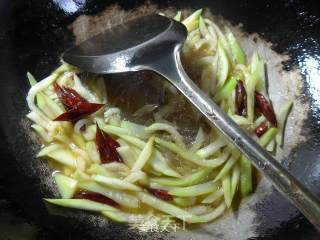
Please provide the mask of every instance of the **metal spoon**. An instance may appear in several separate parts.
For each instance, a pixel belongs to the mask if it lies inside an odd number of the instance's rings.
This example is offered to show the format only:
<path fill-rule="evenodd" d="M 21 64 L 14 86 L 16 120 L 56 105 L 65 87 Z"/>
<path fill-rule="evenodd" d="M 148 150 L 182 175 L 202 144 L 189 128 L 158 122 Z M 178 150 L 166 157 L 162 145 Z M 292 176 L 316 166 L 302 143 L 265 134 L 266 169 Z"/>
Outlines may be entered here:
<path fill-rule="evenodd" d="M 63 56 L 63 60 L 68 63 L 89 72 L 103 74 L 145 70 L 151 70 L 163 76 L 172 84 L 211 122 L 243 153 L 247 156 L 258 169 L 264 173 L 278 190 L 299 209 L 302 214 L 320 231 L 320 201 L 303 185 L 284 168 L 268 153 L 261 147 L 229 118 L 212 100 L 199 89 L 187 75 L 182 66 L 180 58 L 180 51 L 187 36 L 187 31 L 184 25 L 168 18 L 158 15 L 151 15 L 138 18 L 127 23 L 118 25 L 92 38 L 77 46 L 66 51 Z"/>

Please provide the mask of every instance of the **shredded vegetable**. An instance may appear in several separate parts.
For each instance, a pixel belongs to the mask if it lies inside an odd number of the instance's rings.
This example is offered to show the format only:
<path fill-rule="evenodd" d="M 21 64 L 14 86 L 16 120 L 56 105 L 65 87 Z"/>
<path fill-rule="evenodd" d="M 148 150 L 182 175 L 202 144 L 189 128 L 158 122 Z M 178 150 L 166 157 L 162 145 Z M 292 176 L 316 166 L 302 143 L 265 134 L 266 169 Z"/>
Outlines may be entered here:
<path fill-rule="evenodd" d="M 37 81 L 29 71 L 26 76 L 31 87 L 26 100 L 31 111 L 26 115 L 33 123 L 31 127 L 38 136 L 43 145 L 37 157 L 51 161 L 57 172 L 53 175 L 62 199 L 45 199 L 48 203 L 66 207 L 98 212 L 107 218 L 120 222 L 131 223 L 142 223 L 150 216 L 157 217 L 157 221 L 167 215 L 191 223 L 203 223 L 211 221 L 224 214 L 233 204 L 236 196 L 245 197 L 254 191 L 252 176 L 254 169 L 249 160 L 243 155 L 213 126 L 198 117 L 196 125 L 192 123 L 194 137 L 188 138 L 179 123 L 181 119 L 193 114 L 187 107 L 178 113 L 179 107 L 177 92 L 172 90 L 172 86 L 162 85 L 165 93 L 160 103 L 145 103 L 127 113 L 117 101 L 113 101 L 106 93 L 108 86 L 102 76 L 88 74 L 70 65 L 64 63 L 44 80 Z M 222 28 L 216 23 L 204 16 L 202 8 L 187 16 L 181 10 L 171 17 L 185 25 L 188 31 L 188 35 L 182 50 L 182 57 L 187 71 L 195 79 L 204 92 L 220 106 L 222 110 L 262 146 L 271 152 L 282 146 L 286 121 L 293 103 L 288 101 L 280 110 L 274 111 L 266 86 L 266 65 L 257 51 L 251 57 L 245 53 L 236 37 L 229 28 Z"/>

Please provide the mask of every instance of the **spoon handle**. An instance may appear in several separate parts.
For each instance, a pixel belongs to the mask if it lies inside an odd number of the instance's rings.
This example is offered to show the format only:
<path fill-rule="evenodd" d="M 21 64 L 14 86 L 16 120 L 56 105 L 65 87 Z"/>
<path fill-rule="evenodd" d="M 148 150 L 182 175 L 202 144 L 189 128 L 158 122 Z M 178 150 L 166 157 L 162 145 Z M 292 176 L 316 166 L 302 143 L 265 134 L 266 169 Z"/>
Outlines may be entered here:
<path fill-rule="evenodd" d="M 259 145 L 249 136 L 232 120 L 206 95 L 199 89 L 187 75 L 184 70 L 181 63 L 179 49 L 177 48 L 174 53 L 174 58 L 166 62 L 166 67 L 160 68 L 158 72 L 169 80 L 181 93 L 187 97 L 192 104 L 230 140 L 254 165 L 256 167 L 272 182 L 273 186 L 289 200 L 320 232 L 320 200 L 314 195 L 302 184 L 284 168 L 281 164 Z"/>

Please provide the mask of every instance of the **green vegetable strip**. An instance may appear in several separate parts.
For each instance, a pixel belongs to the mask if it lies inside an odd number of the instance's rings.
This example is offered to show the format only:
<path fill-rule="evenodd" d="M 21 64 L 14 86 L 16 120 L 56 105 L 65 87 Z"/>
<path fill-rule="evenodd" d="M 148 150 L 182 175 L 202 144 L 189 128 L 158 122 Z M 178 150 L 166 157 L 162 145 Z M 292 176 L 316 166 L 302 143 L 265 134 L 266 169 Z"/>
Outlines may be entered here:
<path fill-rule="evenodd" d="M 240 70 L 241 70 L 245 78 L 244 86 L 246 91 L 247 97 L 247 117 L 251 124 L 253 122 L 254 118 L 254 105 L 255 101 L 254 96 L 255 88 L 258 81 L 258 78 L 254 77 L 253 74 L 250 74 L 247 68 L 248 67 L 246 67 L 242 65 L 238 65 Z"/>
<path fill-rule="evenodd" d="M 133 183 L 139 181 L 139 183 L 143 185 L 147 185 L 146 180 L 147 182 L 147 177 L 145 173 L 141 171 L 137 171 L 135 172 L 134 172 L 129 175 L 131 177 L 126 178 L 126 181 L 129 182 Z"/>
<path fill-rule="evenodd" d="M 95 181 L 101 184 L 114 189 L 125 190 L 137 191 L 141 191 L 141 188 L 136 185 L 133 184 L 117 178 L 113 178 L 107 177 L 100 175 L 93 175 L 91 178 Z"/>
<path fill-rule="evenodd" d="M 191 148 L 190 149 L 191 152 L 194 152 L 198 150 L 199 148 L 203 146 L 204 142 L 205 142 L 207 137 L 202 128 L 203 127 L 199 127 L 195 140 L 192 144 Z"/>
<path fill-rule="evenodd" d="M 182 16 L 182 12 L 180 11 L 178 11 L 176 15 L 175 15 L 173 19 L 176 21 L 179 21 L 180 23 Z"/>
<path fill-rule="evenodd" d="M 203 57 L 198 59 L 193 62 L 194 66 L 197 67 L 201 67 L 205 68 L 212 67 L 211 65 L 215 63 L 216 59 L 215 57 L 211 56 L 205 56 L 207 57 Z M 208 91 L 209 89 L 202 88 L 204 92 L 205 91 Z M 211 80 L 213 79 L 209 79 L 209 81 Z"/>
<path fill-rule="evenodd" d="M 278 129 L 279 129 L 278 133 L 276 137 L 276 141 L 279 146 L 281 147 L 283 143 L 283 138 L 284 134 L 285 126 L 287 119 L 288 116 L 292 108 L 293 104 L 294 103 L 290 101 L 283 105 L 283 107 L 282 107 L 277 115 Z"/>
<path fill-rule="evenodd" d="M 244 197 L 248 195 L 252 192 L 253 188 L 252 181 L 252 166 L 250 161 L 243 155 L 242 155 L 240 159 L 240 173 L 241 171 L 240 178 L 240 189 L 242 197 Z"/>
<path fill-rule="evenodd" d="M 217 70 L 217 80 L 218 78 L 217 88 L 221 88 L 224 84 L 228 76 L 229 72 L 229 61 L 226 53 L 221 43 L 221 41 L 219 41 L 218 44 L 217 53 L 218 57 Z"/>
<path fill-rule="evenodd" d="M 91 181 L 91 180 L 90 176 L 85 173 L 82 171 L 78 169 L 72 174 L 72 177 L 76 180 L 80 182 L 83 181 Z"/>
<path fill-rule="evenodd" d="M 181 177 L 181 175 L 172 169 L 171 169 L 166 160 L 159 151 L 155 150 L 151 157 L 151 158 L 149 161 L 153 169 L 164 174 L 165 175 L 175 177 Z M 120 137 L 121 138 L 126 141 L 141 149 L 143 149 L 146 144 L 145 142 L 137 138 L 130 136 L 123 135 L 119 135 Z"/>
<path fill-rule="evenodd" d="M 212 27 L 213 26 L 208 27 L 204 19 L 200 16 L 199 21 L 199 29 L 203 37 L 208 41 L 210 45 L 209 50 L 215 52 L 216 52 L 216 50 L 218 42 L 218 38 L 215 31 Z M 211 61 L 212 63 L 215 61 Z"/>
<path fill-rule="evenodd" d="M 184 48 L 185 47 L 191 47 L 192 49 L 192 45 L 190 44 L 191 40 L 198 36 L 199 37 L 200 37 L 200 33 L 198 29 L 195 30 L 189 33 L 186 40 Z"/>
<path fill-rule="evenodd" d="M 154 149 L 154 137 L 151 137 L 148 141 L 144 148 L 142 150 L 137 160 L 133 166 L 132 168 L 132 172 L 141 170 L 149 159 Z"/>
<path fill-rule="evenodd" d="M 105 124 L 101 124 L 99 123 L 100 128 L 104 131 L 110 134 L 117 135 L 117 136 L 124 135 L 130 135 L 130 131 L 124 128 L 114 126 Z M 95 133 L 96 129 L 96 127 L 94 130 Z"/>
<path fill-rule="evenodd" d="M 61 108 L 59 107 L 57 103 L 56 103 L 49 97 L 45 94 L 41 92 L 38 92 L 36 95 L 36 100 L 38 108 L 47 116 L 52 119 L 56 117 L 63 112 Z M 38 83 L 37 82 L 30 72 L 28 72 L 27 75 L 29 82 L 31 86 L 33 86 Z"/>
<path fill-rule="evenodd" d="M 218 188 L 218 184 L 211 181 L 204 183 L 187 187 L 176 187 L 169 191 L 169 194 L 175 196 L 186 197 L 197 196 L 213 192 L 217 190 Z"/>
<path fill-rule="evenodd" d="M 232 115 L 230 116 L 231 118 L 236 124 L 241 125 L 249 125 L 253 124 L 246 118 L 238 115 Z"/>
<path fill-rule="evenodd" d="M 173 139 L 180 147 L 185 148 L 185 144 L 184 143 L 183 138 L 177 130 L 172 126 L 168 124 L 162 123 L 154 123 L 145 129 L 146 131 L 147 132 L 152 133 L 156 131 L 165 131 L 169 133 L 172 137 Z"/>
<path fill-rule="evenodd" d="M 55 116 L 53 116 L 54 118 L 63 113 L 63 111 L 61 107 L 49 97 L 47 95 L 43 94 L 42 93 L 45 102 L 47 106 L 53 114 Z"/>
<path fill-rule="evenodd" d="M 125 163 L 131 169 L 135 162 L 138 157 L 138 156 L 134 150 L 129 146 L 122 146 L 117 148 L 117 152 L 118 152 Z"/>
<path fill-rule="evenodd" d="M 58 76 L 64 73 L 65 72 L 75 72 L 75 73 L 79 72 L 79 69 L 73 66 L 66 63 L 63 63 L 63 64 L 54 70 L 51 74 L 52 75 L 56 75 Z"/>
<path fill-rule="evenodd" d="M 190 207 L 189 207 L 186 209 L 187 211 L 192 213 L 196 215 L 201 215 L 206 213 L 212 209 L 208 206 L 204 205 L 195 205 Z"/>
<path fill-rule="evenodd" d="M 139 148 L 139 149 L 143 149 L 145 147 L 146 143 L 146 142 L 143 141 L 138 138 L 132 136 L 124 135 L 120 134 L 119 137 L 124 140 L 133 145 Z"/>
<path fill-rule="evenodd" d="M 252 58 L 251 65 L 251 72 L 253 76 L 253 77 L 257 79 L 256 89 L 266 97 L 268 98 L 267 89 L 266 90 L 265 72 L 265 68 L 264 63 L 261 59 L 257 52 L 255 52 Z"/>
<path fill-rule="evenodd" d="M 227 81 L 227 82 L 218 92 L 214 97 L 214 101 L 219 102 L 223 99 L 225 99 L 229 97 L 231 95 L 235 88 L 237 84 L 237 81 L 240 80 L 240 76 L 238 75 L 231 75 Z"/>
<path fill-rule="evenodd" d="M 266 150 L 270 152 L 273 152 L 275 148 L 276 143 L 275 139 L 272 139 L 268 144 L 266 147 Z"/>
<path fill-rule="evenodd" d="M 62 198 L 67 199 L 72 198 L 77 189 L 77 181 L 71 178 L 59 173 L 55 173 L 54 176 L 54 178 L 61 196 Z"/>
<path fill-rule="evenodd" d="M 103 187 L 100 185 L 96 183 L 92 182 L 79 182 L 78 186 L 82 189 L 90 191 L 101 194 L 113 200 L 121 205 L 131 208 L 138 208 L 139 206 L 139 200 L 135 197 L 134 196 L 119 190 L 113 189 L 107 187 Z"/>
<path fill-rule="evenodd" d="M 147 193 L 143 192 L 138 192 L 137 195 L 142 202 L 160 211 L 164 212 L 184 221 L 186 221 L 189 223 L 195 223 L 203 221 L 204 220 L 195 215 L 175 206 L 175 205 L 166 202 Z"/>
<path fill-rule="evenodd" d="M 154 182 L 150 182 L 149 184 L 149 188 L 154 189 L 158 189 L 162 190 L 169 191 L 175 188 L 174 186 L 168 186 L 162 185 L 158 183 Z"/>
<path fill-rule="evenodd" d="M 92 164 L 88 170 L 86 171 L 90 174 L 96 174 L 106 176 L 104 177 L 109 177 L 114 178 L 118 176 L 118 175 L 113 172 L 109 170 L 108 170 L 100 165 L 98 164 Z"/>
<path fill-rule="evenodd" d="M 210 194 L 205 198 L 203 199 L 201 203 L 207 204 L 212 203 L 216 201 L 225 195 L 224 194 L 223 188 L 220 188 L 220 189 Z"/>
<path fill-rule="evenodd" d="M 217 218 L 223 214 L 226 208 L 226 205 L 223 201 L 218 207 L 211 212 L 210 213 L 199 216 L 200 220 L 201 221 L 198 221 L 203 223 L 211 221 Z"/>
<path fill-rule="evenodd" d="M 235 194 L 239 183 L 240 177 L 240 169 L 239 164 L 236 164 L 233 169 L 232 171 L 231 178 L 231 194 L 233 198 Z"/>
<path fill-rule="evenodd" d="M 139 138 L 146 139 L 148 138 L 150 134 L 149 135 L 147 131 L 146 133 L 146 126 L 145 126 L 128 121 L 123 121 L 125 120 L 121 121 L 121 128 L 128 130 L 130 136 L 131 135 Z"/>
<path fill-rule="evenodd" d="M 277 128 L 271 127 L 273 128 L 270 128 L 262 135 L 258 141 L 258 142 L 262 147 L 266 147 L 269 142 L 274 138 L 275 138 L 276 135 L 278 131 Z"/>
<path fill-rule="evenodd" d="M 125 174 L 129 174 L 130 172 L 130 170 L 125 164 L 117 162 L 109 162 L 111 163 L 107 163 L 103 164 L 103 167 L 107 169 L 106 170 L 114 172 L 115 174 L 119 173 L 120 175 L 120 173 Z"/>
<path fill-rule="evenodd" d="M 222 184 L 224 195 L 225 202 L 228 208 L 229 206 L 230 208 L 232 201 L 232 197 L 233 199 L 232 193 L 231 178 L 229 174 L 227 175 L 225 175 L 222 179 Z"/>
<path fill-rule="evenodd" d="M 184 176 L 184 177 L 179 179 L 173 178 L 151 178 L 150 180 L 151 182 L 155 182 L 162 185 L 169 186 L 177 186 L 182 187 L 189 186 L 200 183 L 202 181 L 207 178 L 211 171 L 213 170 L 210 168 L 204 168 L 188 176 Z"/>
<path fill-rule="evenodd" d="M 39 125 L 35 124 L 32 124 L 31 127 L 40 137 L 44 142 L 48 143 L 52 141 L 48 135 L 48 134 L 44 128 Z"/>
<path fill-rule="evenodd" d="M 149 218 L 151 216 L 148 214 L 139 214 L 127 213 L 117 209 L 117 211 L 102 211 L 102 215 L 103 215 L 111 219 L 112 220 L 119 222 L 128 223 L 130 223 L 135 224 L 133 223 L 141 224 Z"/>
<path fill-rule="evenodd" d="M 57 161 L 58 162 L 73 168 L 76 168 L 77 164 L 77 157 L 68 149 L 60 145 L 56 144 L 57 145 L 50 145 L 44 148 L 39 152 L 38 157 L 42 157 L 47 156 L 52 159 Z"/>
<path fill-rule="evenodd" d="M 198 34 L 197 34 L 192 38 L 191 38 L 189 42 L 188 40 L 188 44 L 191 46 L 195 46 L 195 45 L 201 38 L 199 31 Z"/>
<path fill-rule="evenodd" d="M 30 72 L 27 72 L 27 76 L 30 86 L 34 86 L 37 82 L 34 77 Z"/>
<path fill-rule="evenodd" d="M 229 28 L 226 28 L 226 37 L 229 43 L 233 57 L 234 57 L 236 63 L 241 64 L 246 64 L 246 55 L 241 47 L 239 43 L 232 33 Z"/>
<path fill-rule="evenodd" d="M 204 20 L 201 15 L 199 18 L 199 29 L 203 37 L 207 38 L 205 39 L 210 39 L 210 34 L 205 22 L 204 21 Z"/>
<path fill-rule="evenodd" d="M 229 116 L 231 114 L 235 114 L 236 112 L 235 97 L 231 94 L 230 94 L 227 99 L 228 106 L 229 106 L 228 112 Z"/>
<path fill-rule="evenodd" d="M 225 36 L 218 26 L 213 22 L 210 20 L 206 18 L 205 19 L 205 24 L 206 22 L 209 26 L 208 29 L 212 28 L 217 34 L 218 35 L 218 39 L 224 49 L 227 53 L 228 57 L 229 56 L 231 55 L 230 48 L 229 44 Z"/>
<path fill-rule="evenodd" d="M 29 90 L 27 98 L 27 102 L 29 107 L 32 112 L 29 114 L 33 114 L 32 113 L 37 115 L 43 119 L 49 126 L 49 123 L 54 124 L 50 122 L 50 121 L 35 104 L 35 100 L 37 93 L 38 93 L 45 89 L 51 84 L 55 81 L 58 75 L 56 74 L 52 74 L 35 85 Z"/>
<path fill-rule="evenodd" d="M 116 222 L 120 222 L 123 223 L 128 222 L 129 224 L 128 218 L 123 214 L 119 211 L 118 212 L 112 211 L 104 211 L 100 213 L 104 216 L 105 216 L 110 219 Z"/>
<path fill-rule="evenodd" d="M 37 107 L 38 105 L 38 107 L 48 118 L 52 119 L 56 116 L 54 114 L 48 106 L 48 105 L 45 98 L 46 95 L 40 92 L 36 95 Z"/>
<path fill-rule="evenodd" d="M 223 155 L 215 159 L 207 160 L 205 160 L 201 158 L 195 154 L 188 152 L 180 148 L 175 144 L 156 137 L 155 139 L 156 143 L 163 147 L 164 147 L 179 155 L 184 159 L 192 162 L 200 166 L 209 167 L 213 168 L 216 167 L 220 166 L 226 159 L 225 160 L 226 157 L 227 156 Z"/>
<path fill-rule="evenodd" d="M 215 177 L 214 182 L 218 181 L 219 180 L 225 176 L 225 175 L 229 173 L 230 170 L 234 165 L 237 161 L 240 155 L 240 152 L 238 150 L 234 150 L 231 157 L 229 158 L 227 162 L 220 171 L 218 175 Z"/>
<path fill-rule="evenodd" d="M 197 151 L 196 154 L 203 158 L 206 158 L 212 155 L 217 152 L 220 148 L 228 144 L 227 143 L 223 136 L 219 136 L 219 138 L 217 140 L 202 148 Z"/>
<path fill-rule="evenodd" d="M 173 202 L 177 205 L 181 207 L 186 207 L 194 205 L 196 202 L 196 198 L 194 197 L 175 197 L 173 200 Z"/>
<path fill-rule="evenodd" d="M 225 111 L 223 112 L 228 112 L 229 106 L 228 108 L 227 101 L 226 100 L 222 100 L 219 106 L 220 106 L 221 110 Z"/>
<path fill-rule="evenodd" d="M 99 203 L 94 201 L 83 199 L 45 199 L 45 201 L 49 202 L 49 203 L 61 206 L 66 207 L 72 208 L 85 210 L 98 212 L 105 211 L 118 211 L 117 209 L 105 204 Z"/>
<path fill-rule="evenodd" d="M 167 176 L 180 178 L 181 176 L 178 172 L 172 169 L 169 165 L 166 158 L 162 155 L 160 151 L 156 150 L 155 150 L 151 156 L 151 158 L 149 161 L 150 165 L 155 171 L 163 174 Z"/>
<path fill-rule="evenodd" d="M 71 138 L 73 141 L 80 149 L 84 149 L 85 151 L 87 150 L 86 147 L 86 143 L 83 138 L 81 134 L 73 133 L 71 137 Z M 96 151 L 97 156 L 96 154 L 97 158 L 98 156 L 98 152 Z M 95 146 L 96 145 L 92 146 L 95 148 L 92 148 L 96 150 L 95 147 Z M 88 152 L 87 152 L 90 158 L 92 157 L 90 156 Z M 91 160 L 93 159 L 89 159 Z"/>
<path fill-rule="evenodd" d="M 194 30 L 194 29 L 198 28 L 199 22 L 199 18 L 202 13 L 202 9 L 200 9 L 196 11 L 188 17 L 181 22 L 186 26 L 186 27 L 189 33 L 190 32 Z"/>
<path fill-rule="evenodd" d="M 252 168 L 251 163 L 243 154 L 240 160 L 240 173 L 241 171 L 240 178 L 240 185 L 241 195 L 244 197 L 251 193 L 253 188 L 252 183 Z M 263 147 L 264 147 L 276 136 L 277 130 L 276 128 L 271 128 L 259 139 L 258 143 Z"/>

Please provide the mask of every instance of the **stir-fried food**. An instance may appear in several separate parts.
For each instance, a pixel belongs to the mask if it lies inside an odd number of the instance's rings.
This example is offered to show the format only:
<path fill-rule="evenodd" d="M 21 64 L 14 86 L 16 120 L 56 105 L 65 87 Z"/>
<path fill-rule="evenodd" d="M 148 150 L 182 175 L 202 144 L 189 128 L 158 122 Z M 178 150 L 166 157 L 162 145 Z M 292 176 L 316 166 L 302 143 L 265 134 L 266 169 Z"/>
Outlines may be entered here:
<path fill-rule="evenodd" d="M 82 79 L 83 71 L 72 66 L 63 64 L 48 77 L 38 82 L 28 73 L 31 88 L 26 98 L 31 112 L 26 116 L 34 123 L 30 126 L 38 135 L 43 145 L 37 157 L 50 160 L 55 171 L 54 178 L 61 195 L 61 199 L 44 199 L 48 202 L 66 207 L 98 212 L 107 217 L 117 221 L 131 223 L 139 222 L 146 216 L 151 214 L 155 216 L 169 215 L 189 223 L 202 223 L 211 221 L 222 215 L 232 204 L 235 196 L 245 197 L 253 191 L 252 174 L 253 169 L 250 162 L 211 125 L 207 131 L 200 127 L 193 143 L 188 143 L 175 125 L 155 114 L 152 122 L 144 125 L 125 119 L 120 108 L 111 104 L 108 98 L 104 79 L 92 74 L 90 79 Z M 253 54 L 250 61 L 232 32 L 226 27 L 222 29 L 215 23 L 202 15 L 202 10 L 198 10 L 184 19 L 180 11 L 172 18 L 183 23 L 188 31 L 188 36 L 182 50 L 182 58 L 188 70 L 197 72 L 200 79 L 195 79 L 205 93 L 209 95 L 232 119 L 261 145 L 271 152 L 282 145 L 286 119 L 292 105 L 291 102 L 284 105 L 282 109 L 275 110 L 267 93 L 265 74 L 265 65 L 258 53 Z M 157 111 L 157 106 L 148 104 L 133 114 L 136 116 Z"/>

